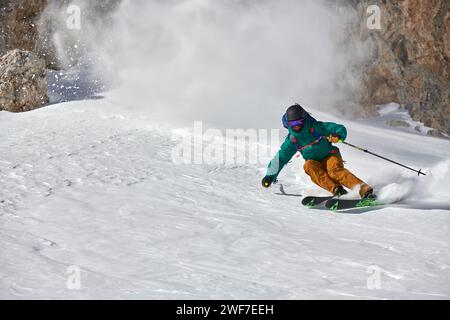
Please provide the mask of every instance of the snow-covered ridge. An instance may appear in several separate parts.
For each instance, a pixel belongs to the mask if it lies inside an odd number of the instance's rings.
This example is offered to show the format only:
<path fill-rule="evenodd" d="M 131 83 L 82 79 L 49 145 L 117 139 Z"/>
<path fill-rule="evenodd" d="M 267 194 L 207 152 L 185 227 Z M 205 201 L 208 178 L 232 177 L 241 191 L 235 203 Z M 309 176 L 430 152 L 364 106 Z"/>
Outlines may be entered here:
<path fill-rule="evenodd" d="M 450 262 L 449 232 L 450 220 L 450 144 L 448 140 L 416 135 L 343 120 L 312 110 L 317 119 L 345 123 L 349 132 L 349 141 L 427 172 L 427 177 L 420 177 L 343 145 L 341 151 L 350 169 L 377 187 L 383 199 L 391 201 L 402 199 L 401 203 L 355 215 L 301 208 L 299 197 L 278 196 L 278 185 L 265 191 L 259 185 L 265 167 L 258 165 L 192 165 L 174 164 L 171 160 L 172 148 L 178 144 L 172 133 L 179 125 L 160 122 L 122 110 L 120 102 L 107 98 L 101 100 L 64 103 L 22 114 L 0 113 L 1 134 L 0 139 L 0 226 L 0 298 L 109 298 L 189 299 L 212 298 L 244 299 L 355 298 L 373 299 L 388 298 L 449 298 Z M 289 194 L 306 194 L 319 192 L 302 171 L 301 159 L 294 159 L 279 178 Z M 80 289 L 69 286 L 72 267 L 81 269 Z"/>
<path fill-rule="evenodd" d="M 391 103 L 386 105 L 380 106 L 379 111 L 378 109 L 379 116 L 364 121 L 362 122 L 380 127 L 392 128 L 393 127 L 401 131 L 423 135 L 440 136 L 450 138 L 443 133 L 440 133 L 436 130 L 430 127 L 425 126 L 424 123 L 417 121 L 413 120 L 411 116 L 404 106 L 399 105 L 395 103 Z"/>

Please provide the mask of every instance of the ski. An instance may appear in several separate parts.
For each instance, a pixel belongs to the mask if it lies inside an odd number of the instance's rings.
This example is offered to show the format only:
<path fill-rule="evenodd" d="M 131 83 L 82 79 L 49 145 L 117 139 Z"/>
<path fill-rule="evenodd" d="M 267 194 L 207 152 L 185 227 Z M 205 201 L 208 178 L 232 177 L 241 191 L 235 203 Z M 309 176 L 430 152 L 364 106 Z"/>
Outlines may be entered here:
<path fill-rule="evenodd" d="M 328 200 L 330 200 L 334 197 L 332 196 L 324 196 L 320 197 L 314 196 L 307 196 L 302 199 L 302 205 L 303 205 L 309 208 L 312 208 L 321 204 Z"/>
<path fill-rule="evenodd" d="M 327 208 L 330 210 L 335 211 L 350 209 L 361 208 L 371 207 L 384 205 L 385 204 L 376 199 L 359 199 L 355 200 L 351 199 L 331 199 L 326 201 L 325 206 Z"/>

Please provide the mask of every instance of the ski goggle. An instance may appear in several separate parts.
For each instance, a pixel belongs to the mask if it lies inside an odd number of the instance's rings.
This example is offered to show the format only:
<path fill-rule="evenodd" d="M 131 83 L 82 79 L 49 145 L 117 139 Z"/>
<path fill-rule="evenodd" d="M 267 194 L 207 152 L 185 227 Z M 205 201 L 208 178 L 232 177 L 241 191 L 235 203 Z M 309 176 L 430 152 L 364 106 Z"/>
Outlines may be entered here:
<path fill-rule="evenodd" d="M 293 120 L 288 122 L 288 125 L 291 127 L 300 126 L 301 128 L 304 124 L 304 119 L 300 119 L 298 120 Z"/>

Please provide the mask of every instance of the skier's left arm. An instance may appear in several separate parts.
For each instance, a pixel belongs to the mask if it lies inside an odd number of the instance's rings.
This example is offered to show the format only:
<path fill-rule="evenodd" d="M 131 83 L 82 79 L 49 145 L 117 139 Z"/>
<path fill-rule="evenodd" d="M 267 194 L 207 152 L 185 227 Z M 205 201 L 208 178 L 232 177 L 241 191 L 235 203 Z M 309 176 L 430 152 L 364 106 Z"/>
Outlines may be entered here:
<path fill-rule="evenodd" d="M 344 141 L 346 139 L 347 135 L 347 131 L 345 127 L 343 125 L 331 122 L 317 122 L 316 124 L 316 128 L 315 128 L 322 136 L 329 137 L 337 137 L 336 141 L 332 141 L 334 142 L 338 142 L 340 140 Z"/>
<path fill-rule="evenodd" d="M 296 154 L 297 150 L 293 144 L 288 135 L 281 146 L 279 151 L 274 158 L 269 164 L 267 170 L 266 177 L 274 181 L 275 181 L 277 177 L 286 164 L 290 161 L 292 157 Z"/>

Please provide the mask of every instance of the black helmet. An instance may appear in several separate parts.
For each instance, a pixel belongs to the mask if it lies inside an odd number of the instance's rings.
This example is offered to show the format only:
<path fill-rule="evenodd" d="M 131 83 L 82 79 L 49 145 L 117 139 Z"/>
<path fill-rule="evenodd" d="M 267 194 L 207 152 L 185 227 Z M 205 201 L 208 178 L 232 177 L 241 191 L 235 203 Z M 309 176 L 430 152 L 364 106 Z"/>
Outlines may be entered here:
<path fill-rule="evenodd" d="M 297 120 L 301 119 L 305 119 L 307 115 L 307 112 L 298 104 L 294 104 L 287 109 L 286 114 L 286 120 L 289 121 Z"/>

